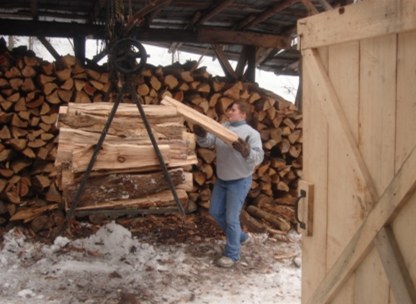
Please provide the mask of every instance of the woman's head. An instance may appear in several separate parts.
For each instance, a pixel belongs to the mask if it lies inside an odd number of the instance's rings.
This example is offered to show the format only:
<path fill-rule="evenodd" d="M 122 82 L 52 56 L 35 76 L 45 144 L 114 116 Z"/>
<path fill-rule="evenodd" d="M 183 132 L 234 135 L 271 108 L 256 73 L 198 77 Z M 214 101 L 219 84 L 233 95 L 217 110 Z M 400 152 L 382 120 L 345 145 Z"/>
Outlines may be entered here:
<path fill-rule="evenodd" d="M 243 120 L 247 120 L 249 112 L 249 106 L 246 102 L 242 101 L 234 101 L 228 108 L 226 113 L 229 121 L 234 122 Z"/>

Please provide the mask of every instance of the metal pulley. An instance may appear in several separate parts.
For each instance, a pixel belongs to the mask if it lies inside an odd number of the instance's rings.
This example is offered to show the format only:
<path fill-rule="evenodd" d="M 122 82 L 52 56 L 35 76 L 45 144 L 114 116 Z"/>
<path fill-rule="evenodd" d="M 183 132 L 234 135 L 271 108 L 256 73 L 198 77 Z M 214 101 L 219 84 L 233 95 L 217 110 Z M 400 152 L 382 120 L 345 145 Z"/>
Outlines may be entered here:
<path fill-rule="evenodd" d="M 145 48 L 139 41 L 131 38 L 124 38 L 115 42 L 115 43 L 110 52 L 110 60 L 112 67 L 116 69 L 119 72 L 126 74 L 131 74 L 136 73 L 142 69 L 146 65 L 147 55 Z"/>

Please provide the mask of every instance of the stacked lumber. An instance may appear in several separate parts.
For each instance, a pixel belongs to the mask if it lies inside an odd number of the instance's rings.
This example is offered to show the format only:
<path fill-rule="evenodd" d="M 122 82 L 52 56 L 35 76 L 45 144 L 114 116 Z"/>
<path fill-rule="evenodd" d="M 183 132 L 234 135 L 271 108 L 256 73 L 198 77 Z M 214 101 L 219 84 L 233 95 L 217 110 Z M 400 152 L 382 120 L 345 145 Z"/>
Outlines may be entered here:
<path fill-rule="evenodd" d="M 75 211 L 115 210 L 132 208 L 149 211 L 156 209 L 160 211 L 177 205 L 164 174 L 137 107 L 135 104 L 120 104 L 113 120 L 102 147 L 99 151 L 89 178 L 77 204 Z M 109 103 L 80 104 L 72 103 L 61 107 L 59 115 L 59 136 L 58 149 L 55 164 L 62 176 L 60 187 L 63 193 L 63 200 L 67 210 L 71 208 L 79 188 L 81 179 L 84 175 L 109 114 L 113 105 Z M 196 163 L 197 159 L 194 151 L 195 143 L 194 135 L 186 132 L 183 120 L 174 107 L 158 105 L 143 105 L 146 116 L 152 127 L 152 132 L 155 137 L 180 201 L 187 212 L 192 211 L 193 205 L 188 203 L 187 191 L 192 191 L 192 165 Z"/>
<path fill-rule="evenodd" d="M 74 57 L 68 55 L 53 63 L 43 61 L 29 52 L 0 52 L 0 223 L 19 220 L 30 224 L 35 232 L 57 226 L 62 222 L 66 203 L 71 200 L 79 177 L 84 171 L 93 145 L 97 141 L 106 117 L 103 113 L 102 102 L 110 86 L 109 76 L 103 67 L 82 67 Z M 302 167 L 302 117 L 293 104 L 253 83 L 227 83 L 224 79 L 210 75 L 204 67 L 198 69 L 196 62 L 178 63 L 165 67 L 147 65 L 135 79 L 135 87 L 144 104 L 156 106 L 167 95 L 220 124 L 226 120 L 225 111 L 234 100 L 243 99 L 252 106 L 252 125 L 260 132 L 265 152 L 265 160 L 256 170 L 243 217 L 243 223 L 252 230 L 277 232 L 286 230 L 294 223 L 293 204 Z M 185 190 L 190 204 L 194 203 L 203 209 L 208 207 L 215 176 L 215 150 L 192 146 L 194 140 L 187 138 L 189 152 L 196 149 L 197 163 L 192 168 L 193 190 Z M 117 115 L 137 115 L 135 122 L 130 124 L 130 119 L 117 119 L 113 122 L 105 142 L 110 157 L 117 152 L 121 145 L 137 145 L 147 140 L 145 130 L 131 127 L 140 125 L 137 108 L 133 110 L 127 106 L 131 101 L 131 96 L 123 96 L 123 102 L 127 107 L 118 109 Z M 163 141 L 180 140 L 171 124 L 176 122 L 165 116 L 154 131 L 159 137 L 161 150 L 166 149 Z M 101 168 L 95 172 L 93 178 L 105 178 L 105 161 Z M 134 172 L 143 174 L 157 165 L 148 163 L 149 167 Z M 191 133 L 195 122 L 185 121 L 185 126 Z M 138 155 L 134 149 L 127 163 L 135 165 L 133 155 Z M 117 174 L 129 174 L 127 165 L 123 167 Z M 183 147 L 176 146 L 174 154 L 183 154 Z M 70 137 L 78 141 L 76 145 L 65 142 Z M 84 109 L 77 115 L 77 106 L 92 106 Z M 277 218 L 283 223 L 279 225 L 269 218 Z M 189 166 L 186 161 L 182 164 L 176 159 L 178 166 Z M 93 204 L 104 203 L 101 196 Z M 109 95 L 109 102 L 114 101 L 115 95 Z M 102 183 L 118 183 L 111 179 Z M 59 128 L 55 123 L 59 115 Z M 58 133 L 61 141 L 58 150 Z M 134 138 L 133 142 L 129 142 L 129 137 Z"/>

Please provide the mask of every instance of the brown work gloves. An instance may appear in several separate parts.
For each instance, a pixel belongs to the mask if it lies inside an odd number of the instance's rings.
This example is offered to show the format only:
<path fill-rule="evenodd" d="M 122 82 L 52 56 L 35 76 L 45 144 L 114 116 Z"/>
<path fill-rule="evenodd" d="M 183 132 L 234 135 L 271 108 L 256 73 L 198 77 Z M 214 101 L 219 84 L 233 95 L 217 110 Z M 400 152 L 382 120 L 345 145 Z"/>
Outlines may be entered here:
<path fill-rule="evenodd" d="M 249 136 L 248 135 L 245 141 L 243 139 L 239 138 L 238 141 L 233 142 L 232 145 L 234 149 L 241 153 L 241 155 L 245 158 L 247 158 L 249 156 L 250 152 L 250 146 L 248 142 L 249 138 Z"/>
<path fill-rule="evenodd" d="M 195 134 L 199 137 L 206 137 L 207 133 L 207 131 L 200 126 L 196 124 L 193 129 Z"/>

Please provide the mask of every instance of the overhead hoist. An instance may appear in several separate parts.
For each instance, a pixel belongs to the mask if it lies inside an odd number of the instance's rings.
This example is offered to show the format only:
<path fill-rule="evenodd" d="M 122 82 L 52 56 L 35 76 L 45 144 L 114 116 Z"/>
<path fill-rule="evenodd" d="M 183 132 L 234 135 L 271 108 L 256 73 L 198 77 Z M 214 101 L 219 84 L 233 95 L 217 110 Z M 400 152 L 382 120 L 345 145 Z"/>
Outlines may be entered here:
<path fill-rule="evenodd" d="M 144 47 L 138 40 L 134 39 L 134 29 L 143 21 L 143 17 L 158 6 L 156 2 L 154 6 L 150 5 L 134 14 L 132 12 L 131 1 L 129 1 L 129 12 L 127 18 L 125 13 L 124 0 L 107 0 L 106 9 L 106 41 L 108 60 L 108 64 L 110 83 L 110 87 L 103 100 L 108 101 L 113 92 L 116 96 L 113 106 L 96 145 L 86 170 L 80 181 L 80 184 L 67 216 L 68 222 L 73 219 L 80 198 L 86 186 L 95 162 L 99 153 L 116 112 L 124 94 L 129 94 L 137 107 L 161 167 L 164 176 L 172 193 L 176 206 L 172 211 L 179 211 L 182 215 L 186 214 L 182 205 L 179 199 L 173 182 L 169 174 L 167 167 L 157 143 L 150 124 L 147 118 L 142 105 L 142 99 L 137 93 L 133 86 L 135 77 L 144 67 L 146 63 L 147 57 L 146 51 Z M 76 214 L 81 216 L 94 214 L 113 215 L 158 213 L 156 209 L 152 211 L 136 209 L 129 209 L 127 210 L 103 210 L 77 211 Z"/>

